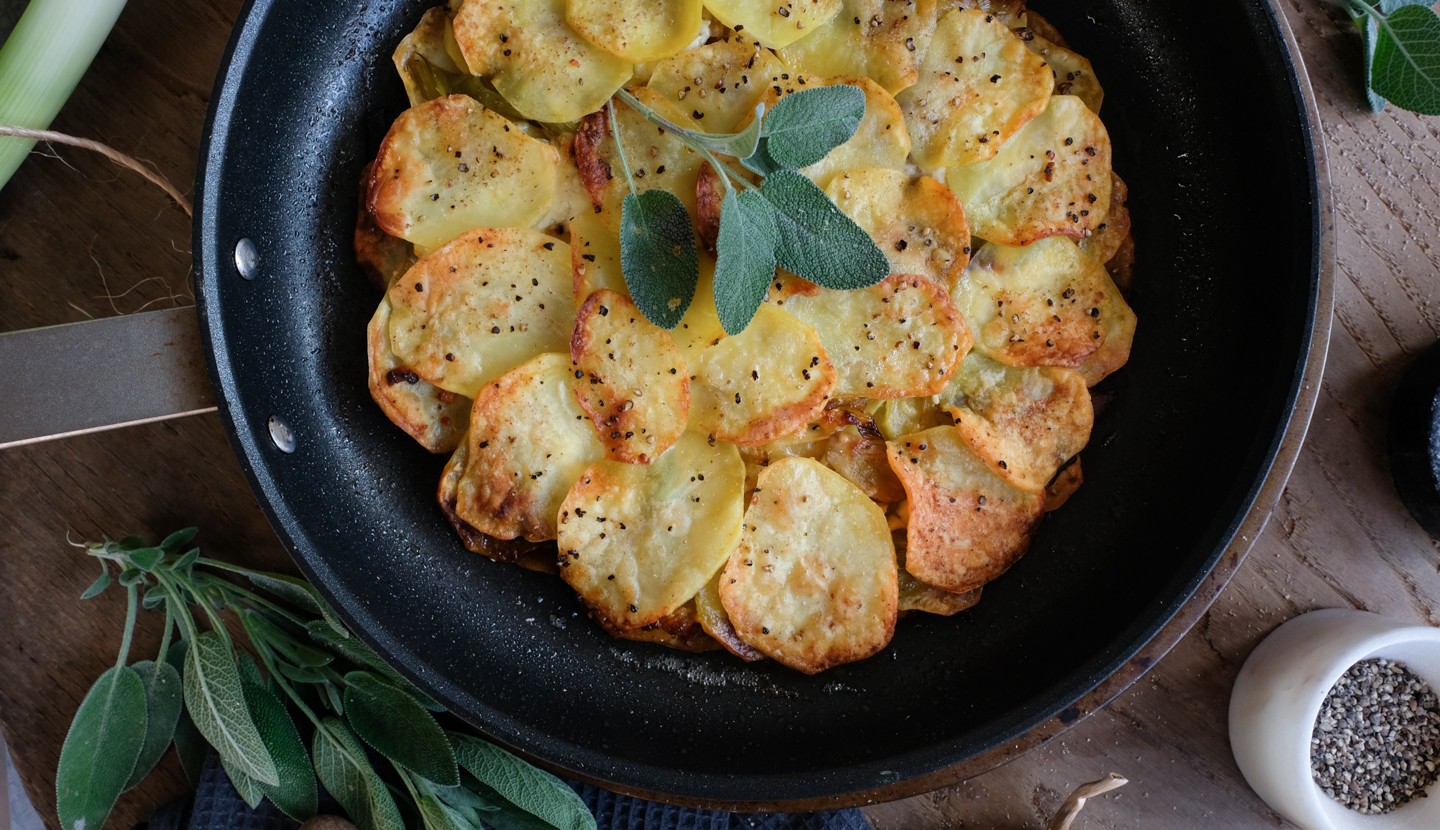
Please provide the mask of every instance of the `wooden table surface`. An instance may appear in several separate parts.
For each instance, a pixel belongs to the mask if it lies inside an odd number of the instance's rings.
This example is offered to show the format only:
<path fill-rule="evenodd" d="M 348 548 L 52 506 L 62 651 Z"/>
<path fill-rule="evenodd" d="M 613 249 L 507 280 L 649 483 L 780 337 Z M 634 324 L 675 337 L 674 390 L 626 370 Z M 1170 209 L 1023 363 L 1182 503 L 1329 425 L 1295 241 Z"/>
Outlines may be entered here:
<path fill-rule="evenodd" d="M 1130 777 L 1131 785 L 1088 806 L 1078 828 L 1242 828 L 1287 826 L 1246 787 L 1230 755 L 1225 729 L 1228 692 L 1240 664 L 1257 641 L 1282 621 L 1309 609 L 1336 606 L 1363 608 L 1408 620 L 1440 624 L 1440 549 L 1407 515 L 1391 486 L 1384 439 L 1388 400 L 1406 363 L 1440 336 L 1440 120 L 1395 110 L 1374 116 L 1362 105 L 1358 41 L 1338 28 L 1322 0 L 1279 0 L 1308 64 L 1327 144 L 1337 227 L 1336 309 L 1326 375 L 1307 441 L 1283 497 L 1243 567 L 1200 623 L 1161 663 L 1108 707 L 1018 760 L 959 786 L 867 810 L 877 828 L 1039 828 L 1071 788 L 1113 770 Z M 22 777 L 39 812 L 53 820 L 53 773 L 65 730 L 91 679 L 113 661 L 124 606 L 118 593 L 82 605 L 76 596 L 93 577 L 93 565 L 65 542 L 135 532 L 156 535 L 197 523 L 212 554 L 281 569 L 289 563 L 249 493 L 217 416 L 209 415 L 5 451 L 0 457 L 0 623 L 0 718 Z M 190 223 L 157 190 L 77 150 L 31 158 L 0 196 L 0 332 L 189 303 Z M 98 139 L 152 162 L 161 173 L 182 186 L 191 182 L 210 88 L 240 0 L 207 3 L 152 0 L 131 4 L 55 128 Z M 110 826 L 125 828 L 186 789 L 176 764 L 171 761 L 122 801 Z M 137 646 L 143 656 L 159 637 L 151 614 Z M 20 3 L 0 1 L 0 27 L 15 19 Z M 0 371 L 28 373 L 44 383 L 44 366 L 5 366 Z"/>

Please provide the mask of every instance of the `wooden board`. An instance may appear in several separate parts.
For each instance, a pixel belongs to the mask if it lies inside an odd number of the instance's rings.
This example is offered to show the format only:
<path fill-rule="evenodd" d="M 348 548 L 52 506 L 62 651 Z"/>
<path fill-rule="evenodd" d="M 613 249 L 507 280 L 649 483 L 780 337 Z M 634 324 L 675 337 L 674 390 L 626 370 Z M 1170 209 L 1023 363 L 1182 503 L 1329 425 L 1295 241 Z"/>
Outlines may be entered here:
<path fill-rule="evenodd" d="M 1286 828 L 1245 785 L 1230 755 L 1225 730 L 1228 689 L 1253 644 L 1282 621 L 1311 608 L 1347 605 L 1440 626 L 1440 548 L 1406 514 L 1390 483 L 1383 445 L 1387 402 L 1407 361 L 1440 336 L 1440 122 L 1395 110 L 1372 116 L 1360 95 L 1359 44 L 1314 0 L 1279 0 L 1308 61 L 1329 153 L 1337 227 L 1336 313 L 1327 371 L 1308 440 L 1274 514 L 1229 586 L 1195 628 L 1144 677 L 1105 708 L 1004 767 L 924 796 L 865 809 L 878 829 L 1040 827 L 1072 787 L 1113 770 L 1131 777 L 1132 784 L 1087 806 L 1076 828 Z M 119 594 L 81 604 L 77 599 L 96 569 L 65 541 L 136 532 L 158 535 L 190 523 L 205 528 L 201 540 L 214 555 L 268 567 L 289 566 L 247 488 L 216 415 L 6 451 L 0 457 L 0 555 L 8 566 L 0 587 L 0 719 L 30 797 L 53 826 L 53 772 L 66 727 L 89 682 L 113 661 L 124 610 Z M 157 190 L 78 151 L 60 149 L 57 159 L 32 158 L 0 196 L 0 331 L 44 325 L 188 301 L 189 223 Z M 200 4 L 157 0 L 132 5 L 55 127 L 106 141 L 153 162 L 163 174 L 185 187 L 191 180 L 211 83 L 240 2 Z M 109 826 L 125 829 L 186 789 L 172 759 L 118 806 Z M 138 654 L 153 650 L 158 633 L 152 617 L 137 642 Z"/>

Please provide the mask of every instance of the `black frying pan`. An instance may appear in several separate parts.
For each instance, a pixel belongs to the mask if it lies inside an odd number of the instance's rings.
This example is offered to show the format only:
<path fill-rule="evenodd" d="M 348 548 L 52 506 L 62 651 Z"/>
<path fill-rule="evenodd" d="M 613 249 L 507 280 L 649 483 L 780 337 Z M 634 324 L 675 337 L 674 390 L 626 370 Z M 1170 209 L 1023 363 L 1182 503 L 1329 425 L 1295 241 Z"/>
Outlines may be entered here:
<path fill-rule="evenodd" d="M 1328 273 L 1320 231 L 1325 212 L 1303 95 L 1273 8 L 1260 0 L 1033 2 L 1089 58 L 1103 83 L 1117 169 L 1129 181 L 1140 264 L 1133 302 L 1140 320 L 1133 360 L 1096 392 L 1107 401 L 1084 459 L 1086 484 L 1064 509 L 1046 519 L 1030 553 L 965 615 L 904 621 L 889 649 L 874 658 L 808 678 L 779 667 L 613 640 L 589 622 L 560 580 L 483 559 L 462 549 L 432 498 L 444 459 L 427 457 L 371 404 L 365 382 L 364 328 L 379 298 L 354 265 L 350 242 L 359 173 L 405 100 L 388 56 L 427 3 L 354 0 L 303 3 L 255 0 L 241 17 L 211 105 L 197 199 L 195 245 L 199 306 L 222 410 L 253 487 L 297 563 L 373 646 L 422 687 L 485 733 L 551 766 L 622 789 L 681 801 L 757 805 L 835 804 L 919 792 L 974 770 L 1065 726 L 1129 682 L 1192 621 L 1244 555 L 1237 528 L 1257 529 L 1287 472 L 1310 406 L 1329 319 Z M 259 254 L 252 280 L 238 275 L 234 250 L 246 238 Z M 293 453 L 276 448 L 272 418 L 294 433 Z"/>

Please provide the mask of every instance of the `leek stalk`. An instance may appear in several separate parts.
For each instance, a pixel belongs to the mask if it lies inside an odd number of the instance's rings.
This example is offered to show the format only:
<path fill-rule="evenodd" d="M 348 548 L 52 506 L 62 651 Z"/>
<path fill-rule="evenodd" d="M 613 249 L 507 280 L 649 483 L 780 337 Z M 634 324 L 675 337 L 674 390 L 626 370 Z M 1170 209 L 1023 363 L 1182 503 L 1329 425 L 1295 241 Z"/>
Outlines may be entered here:
<path fill-rule="evenodd" d="M 0 124 L 41 129 L 48 127 L 71 94 L 111 30 L 125 4 L 124 0 L 32 0 L 0 51 Z M 34 140 L 0 136 L 0 189 L 4 186 L 35 144 Z"/>

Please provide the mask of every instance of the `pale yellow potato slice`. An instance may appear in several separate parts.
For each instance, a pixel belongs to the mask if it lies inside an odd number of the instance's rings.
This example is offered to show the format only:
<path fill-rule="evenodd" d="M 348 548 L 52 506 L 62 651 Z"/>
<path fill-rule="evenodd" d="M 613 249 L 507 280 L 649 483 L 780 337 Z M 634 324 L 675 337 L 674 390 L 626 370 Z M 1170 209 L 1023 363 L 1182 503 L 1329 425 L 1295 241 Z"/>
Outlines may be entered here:
<path fill-rule="evenodd" d="M 891 465 L 910 497 L 905 569 L 923 582 L 957 594 L 973 590 L 998 577 L 1025 553 L 1034 527 L 1043 514 L 1045 495 L 1019 490 L 995 474 L 970 450 L 957 428 L 941 426 L 889 442 Z"/>
<path fill-rule="evenodd" d="M 1109 263 L 1117 257 L 1128 242 L 1133 246 L 1133 240 L 1131 235 L 1132 223 L 1128 207 L 1128 187 L 1120 177 L 1112 172 L 1111 177 L 1112 186 L 1109 210 L 1104 220 L 1096 228 L 1093 234 L 1079 241 L 1080 249 L 1103 263 Z"/>
<path fill-rule="evenodd" d="M 1112 282 L 1102 265 L 1082 253 L 1074 241 L 1066 237 L 1052 237 L 1019 248 L 987 243 L 977 252 L 953 297 L 975 337 L 975 350 L 1003 363 L 1016 366 L 1052 366 L 1077 367 L 1104 344 L 1110 314 L 1117 311 L 1110 296 Z"/>
<path fill-rule="evenodd" d="M 453 23 L 455 40 L 472 74 L 489 77 L 496 90 L 526 118 L 553 123 L 573 122 L 602 108 L 609 97 L 631 78 L 633 64 L 589 43 L 565 21 L 566 0 L 532 0 L 496 2 L 492 0 L 466 0 L 456 13 Z"/>
<path fill-rule="evenodd" d="M 959 283 L 971 254 L 971 235 L 963 208 L 948 187 L 934 179 L 923 175 L 912 177 L 900 170 L 880 168 L 859 168 L 847 171 L 831 179 L 826 191 L 835 204 L 869 233 L 890 262 L 892 273 L 922 275 L 951 290 Z"/>
<path fill-rule="evenodd" d="M 1080 238 L 1091 235 L 1106 220 L 1111 200 L 1111 143 L 1102 121 L 1075 96 L 1053 95 L 1046 110 L 1020 130 L 992 160 L 949 168 L 946 181 L 964 206 L 974 234 L 984 240 L 1010 245 L 1021 245 L 1056 234 Z"/>
<path fill-rule="evenodd" d="M 940 13 L 953 9 L 965 9 L 976 10 L 993 17 L 1007 26 L 1013 27 L 1023 22 L 1027 13 L 1026 0 L 937 0 Z"/>
<path fill-rule="evenodd" d="M 1044 110 L 1055 80 L 1043 58 L 1028 49 L 1006 24 L 979 10 L 956 9 L 942 14 L 921 65 L 919 81 L 897 95 L 914 146 L 912 159 L 926 172 L 990 159 L 1024 125 Z"/>
<path fill-rule="evenodd" d="M 631 64 L 657 61 L 679 52 L 692 42 L 701 31 L 702 15 L 702 0 L 565 0 L 565 17 L 570 26 L 592 44 Z"/>
<path fill-rule="evenodd" d="M 630 299 L 622 294 L 602 289 L 592 293 L 579 310 L 570 347 L 577 399 L 592 421 L 610 459 L 636 464 L 648 464 L 667 450 L 685 430 L 690 406 L 689 376 L 684 359 L 669 332 L 648 321 Z"/>
<path fill-rule="evenodd" d="M 917 275 L 893 274 L 873 287 L 843 291 L 817 287 L 791 276 L 777 277 L 771 294 L 774 304 L 814 328 L 837 371 L 834 396 L 879 399 L 933 395 L 943 390 L 971 345 L 971 334 L 944 285 Z M 787 286 L 803 286 L 794 291 Z"/>
<path fill-rule="evenodd" d="M 605 619 L 607 626 L 629 631 L 657 622 L 694 597 L 723 565 L 740 536 L 744 502 L 744 466 L 734 445 L 711 441 L 703 434 L 688 431 L 663 455 L 646 466 L 607 460 L 590 466 L 581 475 L 560 506 L 557 543 L 562 577 L 579 593 L 594 614 Z"/>
<path fill-rule="evenodd" d="M 435 97 L 434 93 L 440 85 L 435 83 L 435 72 L 458 75 L 467 71 L 458 66 L 445 48 L 446 39 L 452 36 L 449 13 L 444 7 L 438 6 L 425 11 L 415 29 L 403 38 L 392 55 L 392 61 L 405 88 L 410 105 L 416 106 Z"/>
<path fill-rule="evenodd" d="M 469 232 L 419 260 L 387 293 L 393 309 L 389 328 L 391 347 L 399 360 L 435 386 L 473 399 L 482 384 L 542 352 L 567 352 L 574 321 L 569 245 L 536 231 L 519 228 L 483 228 Z"/>
<path fill-rule="evenodd" d="M 754 497 L 745 515 L 740 541 L 725 566 L 719 586 L 722 603 L 737 633 L 749 645 L 786 666 L 810 674 L 874 655 L 890 642 L 896 619 L 898 598 L 896 554 L 883 511 L 853 484 L 815 460 L 787 457 L 762 470 Z"/>
<path fill-rule="evenodd" d="M 841 0 L 705 0 L 705 5 L 715 19 L 771 48 L 780 48 L 791 44 L 814 31 L 834 16 L 841 9 Z"/>
<path fill-rule="evenodd" d="M 779 55 L 791 68 L 821 77 L 840 76 L 868 76 L 893 95 L 918 80 L 918 60 L 928 45 L 937 17 L 936 0 L 842 0 L 839 12 L 809 35 L 781 50 Z"/>
<path fill-rule="evenodd" d="M 594 206 L 575 162 L 573 147 L 574 135 L 565 135 L 555 139 L 559 144 L 559 162 L 557 166 L 557 178 L 555 191 L 545 214 L 531 226 L 558 238 L 569 239 L 570 223 L 578 216 L 594 214 Z"/>
<path fill-rule="evenodd" d="M 620 244 L 617 221 L 612 223 L 591 209 L 579 214 L 569 223 L 572 260 L 572 278 L 573 296 L 577 306 L 596 290 L 605 289 L 629 295 L 621 264 Z"/>
<path fill-rule="evenodd" d="M 619 133 L 632 168 L 637 192 L 658 188 L 666 190 L 678 197 L 693 217 L 696 211 L 696 183 L 701 159 L 673 135 L 652 124 L 623 103 L 616 102 L 615 111 Z M 586 117 L 579 125 L 574 144 L 577 166 L 594 205 L 601 209 L 600 216 L 618 231 L 622 215 L 623 199 L 630 193 L 612 133 L 615 128 L 605 110 Z M 694 128 L 693 122 L 648 88 L 642 87 L 633 91 L 636 97 L 671 122 L 681 127 Z"/>
<path fill-rule="evenodd" d="M 745 331 L 727 338 L 701 353 L 694 370 L 691 417 L 693 428 L 725 441 L 743 445 L 760 444 L 800 431 L 820 415 L 836 383 L 836 372 L 815 329 L 774 306 L 762 305 Z"/>
<path fill-rule="evenodd" d="M 1107 276 L 1104 287 L 1104 299 L 1098 307 L 1104 336 L 1102 345 L 1076 368 L 1084 378 L 1088 385 L 1093 386 L 1128 363 L 1137 325 L 1137 316 L 1128 304 L 1114 281 Z"/>
<path fill-rule="evenodd" d="M 1092 112 L 1099 114 L 1104 96 L 1103 90 L 1088 59 L 1069 49 L 1032 32 L 1026 41 L 1030 49 L 1045 58 L 1055 78 L 1054 95 L 1073 95 L 1081 99 Z"/>
<path fill-rule="evenodd" d="M 690 116 L 696 129 L 718 133 L 733 132 L 751 120 L 756 104 L 760 103 L 768 87 L 768 79 L 785 71 L 784 65 L 767 49 L 744 37 L 707 43 L 658 62 L 646 86 L 677 110 Z"/>
<path fill-rule="evenodd" d="M 951 616 L 974 607 L 980 601 L 982 589 L 978 588 L 959 593 L 946 591 L 924 583 L 908 572 L 902 569 L 899 574 L 899 593 L 898 608 L 901 613 L 914 612 L 926 613 L 941 616 Z"/>
<path fill-rule="evenodd" d="M 523 538 L 536 542 L 556 538 L 556 523 L 561 503 L 584 470 L 604 458 L 604 449 L 574 395 L 570 362 L 565 354 L 544 353 L 485 384 L 476 396 L 466 448 L 468 459 L 455 491 L 457 515 L 481 533 L 503 539 Z"/>
<path fill-rule="evenodd" d="M 714 277 L 716 264 L 714 258 L 702 252 L 699 257 L 699 278 L 695 295 L 680 322 L 671 332 L 692 374 L 692 381 L 701 354 L 727 337 L 719 318 L 714 298 Z"/>
<path fill-rule="evenodd" d="M 968 355 L 941 398 L 971 450 L 990 466 L 991 470 L 1021 490 L 1040 493 L 1058 470 L 1088 443 L 1095 416 L 1084 377 L 1074 370 L 1052 367 L 1009 367 L 978 354 Z"/>
<path fill-rule="evenodd" d="M 465 95 L 450 95 L 408 109 L 397 118 L 383 140 L 369 180 L 367 203 L 378 225 L 389 234 L 406 239 L 424 251 L 431 250 L 476 227 L 530 227 L 545 216 L 556 190 L 559 155 L 550 144 L 527 136 L 507 120 Z"/>
<path fill-rule="evenodd" d="M 388 296 L 382 299 L 367 328 L 368 375 L 369 387 L 373 398 L 389 419 L 432 453 L 453 452 L 462 440 L 469 423 L 471 400 L 463 396 L 435 387 L 397 358 L 390 345 L 389 330 L 391 304 Z"/>
<path fill-rule="evenodd" d="M 953 418 L 943 411 L 938 404 L 938 396 L 899 398 L 884 401 L 875 416 L 877 426 L 886 440 L 892 440 L 901 436 L 933 427 L 953 424 Z"/>

